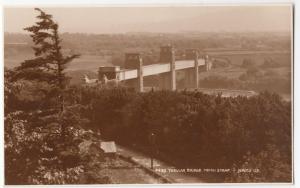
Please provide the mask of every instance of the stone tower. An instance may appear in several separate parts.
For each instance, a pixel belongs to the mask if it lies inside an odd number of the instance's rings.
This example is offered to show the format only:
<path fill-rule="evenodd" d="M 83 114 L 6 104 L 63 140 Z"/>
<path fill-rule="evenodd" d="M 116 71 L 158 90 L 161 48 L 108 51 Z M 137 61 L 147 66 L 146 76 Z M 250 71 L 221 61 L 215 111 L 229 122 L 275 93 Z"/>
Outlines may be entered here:
<path fill-rule="evenodd" d="M 174 61 L 174 49 L 172 45 L 168 45 L 166 46 L 162 46 L 160 49 L 160 62 L 164 63 Z"/>
<path fill-rule="evenodd" d="M 167 89 L 176 90 L 176 81 L 175 62 L 175 51 L 172 45 L 168 45 L 166 46 L 162 46 L 160 50 L 160 63 L 168 63 L 170 66 L 170 73 L 162 74 L 161 73 L 161 78 L 160 82 L 163 83 L 162 86 L 163 89 Z"/>
<path fill-rule="evenodd" d="M 188 60 L 194 60 L 195 58 L 198 54 L 198 50 L 196 49 L 186 49 L 185 52 L 185 59 Z"/>
<path fill-rule="evenodd" d="M 141 66 L 142 65 L 142 61 L 141 54 L 139 53 L 126 53 L 125 56 L 125 69 L 138 69 L 140 65 Z"/>
<path fill-rule="evenodd" d="M 143 92 L 144 90 L 143 73 L 143 63 L 142 58 L 140 53 L 126 53 L 125 56 L 125 69 L 136 69 L 137 71 L 137 81 L 132 80 L 128 80 L 127 83 L 127 85 L 131 86 L 138 89 L 139 92 Z"/>

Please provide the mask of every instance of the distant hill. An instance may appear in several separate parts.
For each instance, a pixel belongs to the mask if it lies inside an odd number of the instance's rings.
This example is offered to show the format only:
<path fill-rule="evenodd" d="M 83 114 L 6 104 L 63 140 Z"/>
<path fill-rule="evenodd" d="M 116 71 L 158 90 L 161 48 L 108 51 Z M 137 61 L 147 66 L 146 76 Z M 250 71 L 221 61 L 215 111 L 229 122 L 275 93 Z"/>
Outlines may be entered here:
<path fill-rule="evenodd" d="M 95 34 L 63 33 L 61 34 L 63 49 L 63 53 L 68 54 L 81 54 L 81 57 L 71 62 L 66 68 L 68 75 L 72 77 L 71 83 L 77 84 L 82 82 L 82 78 L 83 74 L 88 74 L 92 77 L 97 75 L 98 68 L 101 66 L 116 65 L 122 66 L 124 61 L 124 54 L 127 52 L 142 52 L 144 64 L 150 64 L 157 61 L 159 54 L 160 46 L 168 44 L 173 44 L 176 49 L 176 55 L 180 55 L 184 54 L 185 49 L 196 48 L 212 55 L 222 58 L 230 58 L 231 64 L 235 62 L 240 63 L 243 59 L 245 55 L 232 55 L 230 50 L 243 51 L 254 52 L 267 50 L 272 52 L 277 50 L 281 52 L 284 51 L 291 52 L 291 40 L 290 35 L 284 35 L 276 33 L 221 33 L 199 33 L 195 32 L 191 33 L 187 32 L 183 33 L 132 33 L 123 34 Z M 28 34 L 10 33 L 4 33 L 4 62 L 6 67 L 11 68 L 20 65 L 24 60 L 33 58 L 32 41 Z M 277 61 L 283 62 L 281 54 Z M 284 60 L 284 62 L 290 63 L 290 60 Z"/>
<path fill-rule="evenodd" d="M 91 34 L 69 33 L 63 33 L 61 34 L 63 49 L 68 53 L 78 53 L 84 55 L 111 56 L 122 53 L 135 51 L 145 53 L 158 53 L 160 45 L 173 44 L 179 52 L 180 51 L 190 48 L 196 48 L 201 50 L 218 49 L 252 50 L 290 50 L 291 46 L 291 37 L 288 35 L 283 35 L 279 33 L 221 33 L 161 33 L 157 34 L 153 33 L 139 33 L 117 34 Z M 26 57 L 32 55 L 32 42 L 28 34 L 12 33 L 5 33 L 4 36 L 5 49 L 4 51 L 5 59 L 11 60 L 17 57 Z"/>

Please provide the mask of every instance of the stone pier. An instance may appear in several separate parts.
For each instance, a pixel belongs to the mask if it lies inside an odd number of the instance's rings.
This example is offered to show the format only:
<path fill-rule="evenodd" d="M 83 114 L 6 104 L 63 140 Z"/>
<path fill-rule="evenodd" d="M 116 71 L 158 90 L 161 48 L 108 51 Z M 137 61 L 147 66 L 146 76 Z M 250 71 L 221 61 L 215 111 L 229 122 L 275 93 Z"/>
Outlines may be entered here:
<path fill-rule="evenodd" d="M 176 81 L 175 62 L 175 52 L 173 46 L 169 45 L 165 46 L 162 46 L 160 50 L 160 63 L 168 63 L 170 67 L 170 72 L 166 73 L 160 74 L 160 82 L 161 89 L 165 89 L 176 90 Z"/>
<path fill-rule="evenodd" d="M 125 69 L 136 69 L 137 71 L 137 79 L 130 79 L 125 81 L 125 84 L 126 86 L 135 88 L 137 91 L 142 92 L 144 91 L 143 71 L 143 63 L 142 58 L 140 53 L 126 53 L 125 56 Z"/>

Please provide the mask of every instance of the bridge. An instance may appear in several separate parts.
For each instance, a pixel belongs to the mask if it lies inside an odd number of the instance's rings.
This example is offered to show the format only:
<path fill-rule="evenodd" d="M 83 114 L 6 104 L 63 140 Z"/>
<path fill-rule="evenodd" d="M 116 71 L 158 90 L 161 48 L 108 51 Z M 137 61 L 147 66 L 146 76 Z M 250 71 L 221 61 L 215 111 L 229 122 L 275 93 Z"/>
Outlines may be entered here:
<path fill-rule="evenodd" d="M 99 68 L 98 75 L 100 80 L 105 76 L 110 80 L 115 80 L 123 82 L 126 86 L 135 88 L 142 93 L 144 90 L 144 77 L 158 75 L 159 77 L 159 88 L 164 89 L 176 90 L 176 71 L 185 71 L 185 83 L 187 87 L 198 88 L 199 86 L 199 73 L 205 71 L 209 71 L 212 65 L 211 61 L 208 56 L 203 57 L 199 57 L 199 52 L 195 49 L 189 49 L 185 51 L 185 60 L 175 60 L 175 50 L 173 46 L 169 45 L 165 46 L 162 46 L 160 50 L 160 58 L 158 63 L 149 65 L 143 65 L 142 57 L 140 53 L 129 53 L 125 54 L 125 66 L 123 70 L 118 66 L 103 66 Z"/>

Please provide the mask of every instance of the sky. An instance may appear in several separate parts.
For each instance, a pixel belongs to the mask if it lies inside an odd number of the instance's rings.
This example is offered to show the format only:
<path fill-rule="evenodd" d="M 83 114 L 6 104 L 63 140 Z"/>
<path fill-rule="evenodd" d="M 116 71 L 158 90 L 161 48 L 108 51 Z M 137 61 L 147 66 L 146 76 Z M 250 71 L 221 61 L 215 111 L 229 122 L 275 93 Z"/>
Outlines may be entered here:
<path fill-rule="evenodd" d="M 56 7 L 38 7 L 46 12 L 53 15 L 54 20 L 58 22 L 60 27 L 60 32 L 79 33 L 115 33 L 138 32 L 182 32 L 186 31 L 209 32 L 220 32 L 224 31 L 229 32 L 262 31 L 290 32 L 292 24 L 292 7 L 285 5 L 269 6 L 263 5 L 257 6 L 242 5 L 238 6 L 218 6 L 166 7 Z M 36 20 L 37 13 L 33 7 L 5 7 L 4 12 L 4 32 L 24 33 L 23 28 L 32 25 Z"/>

